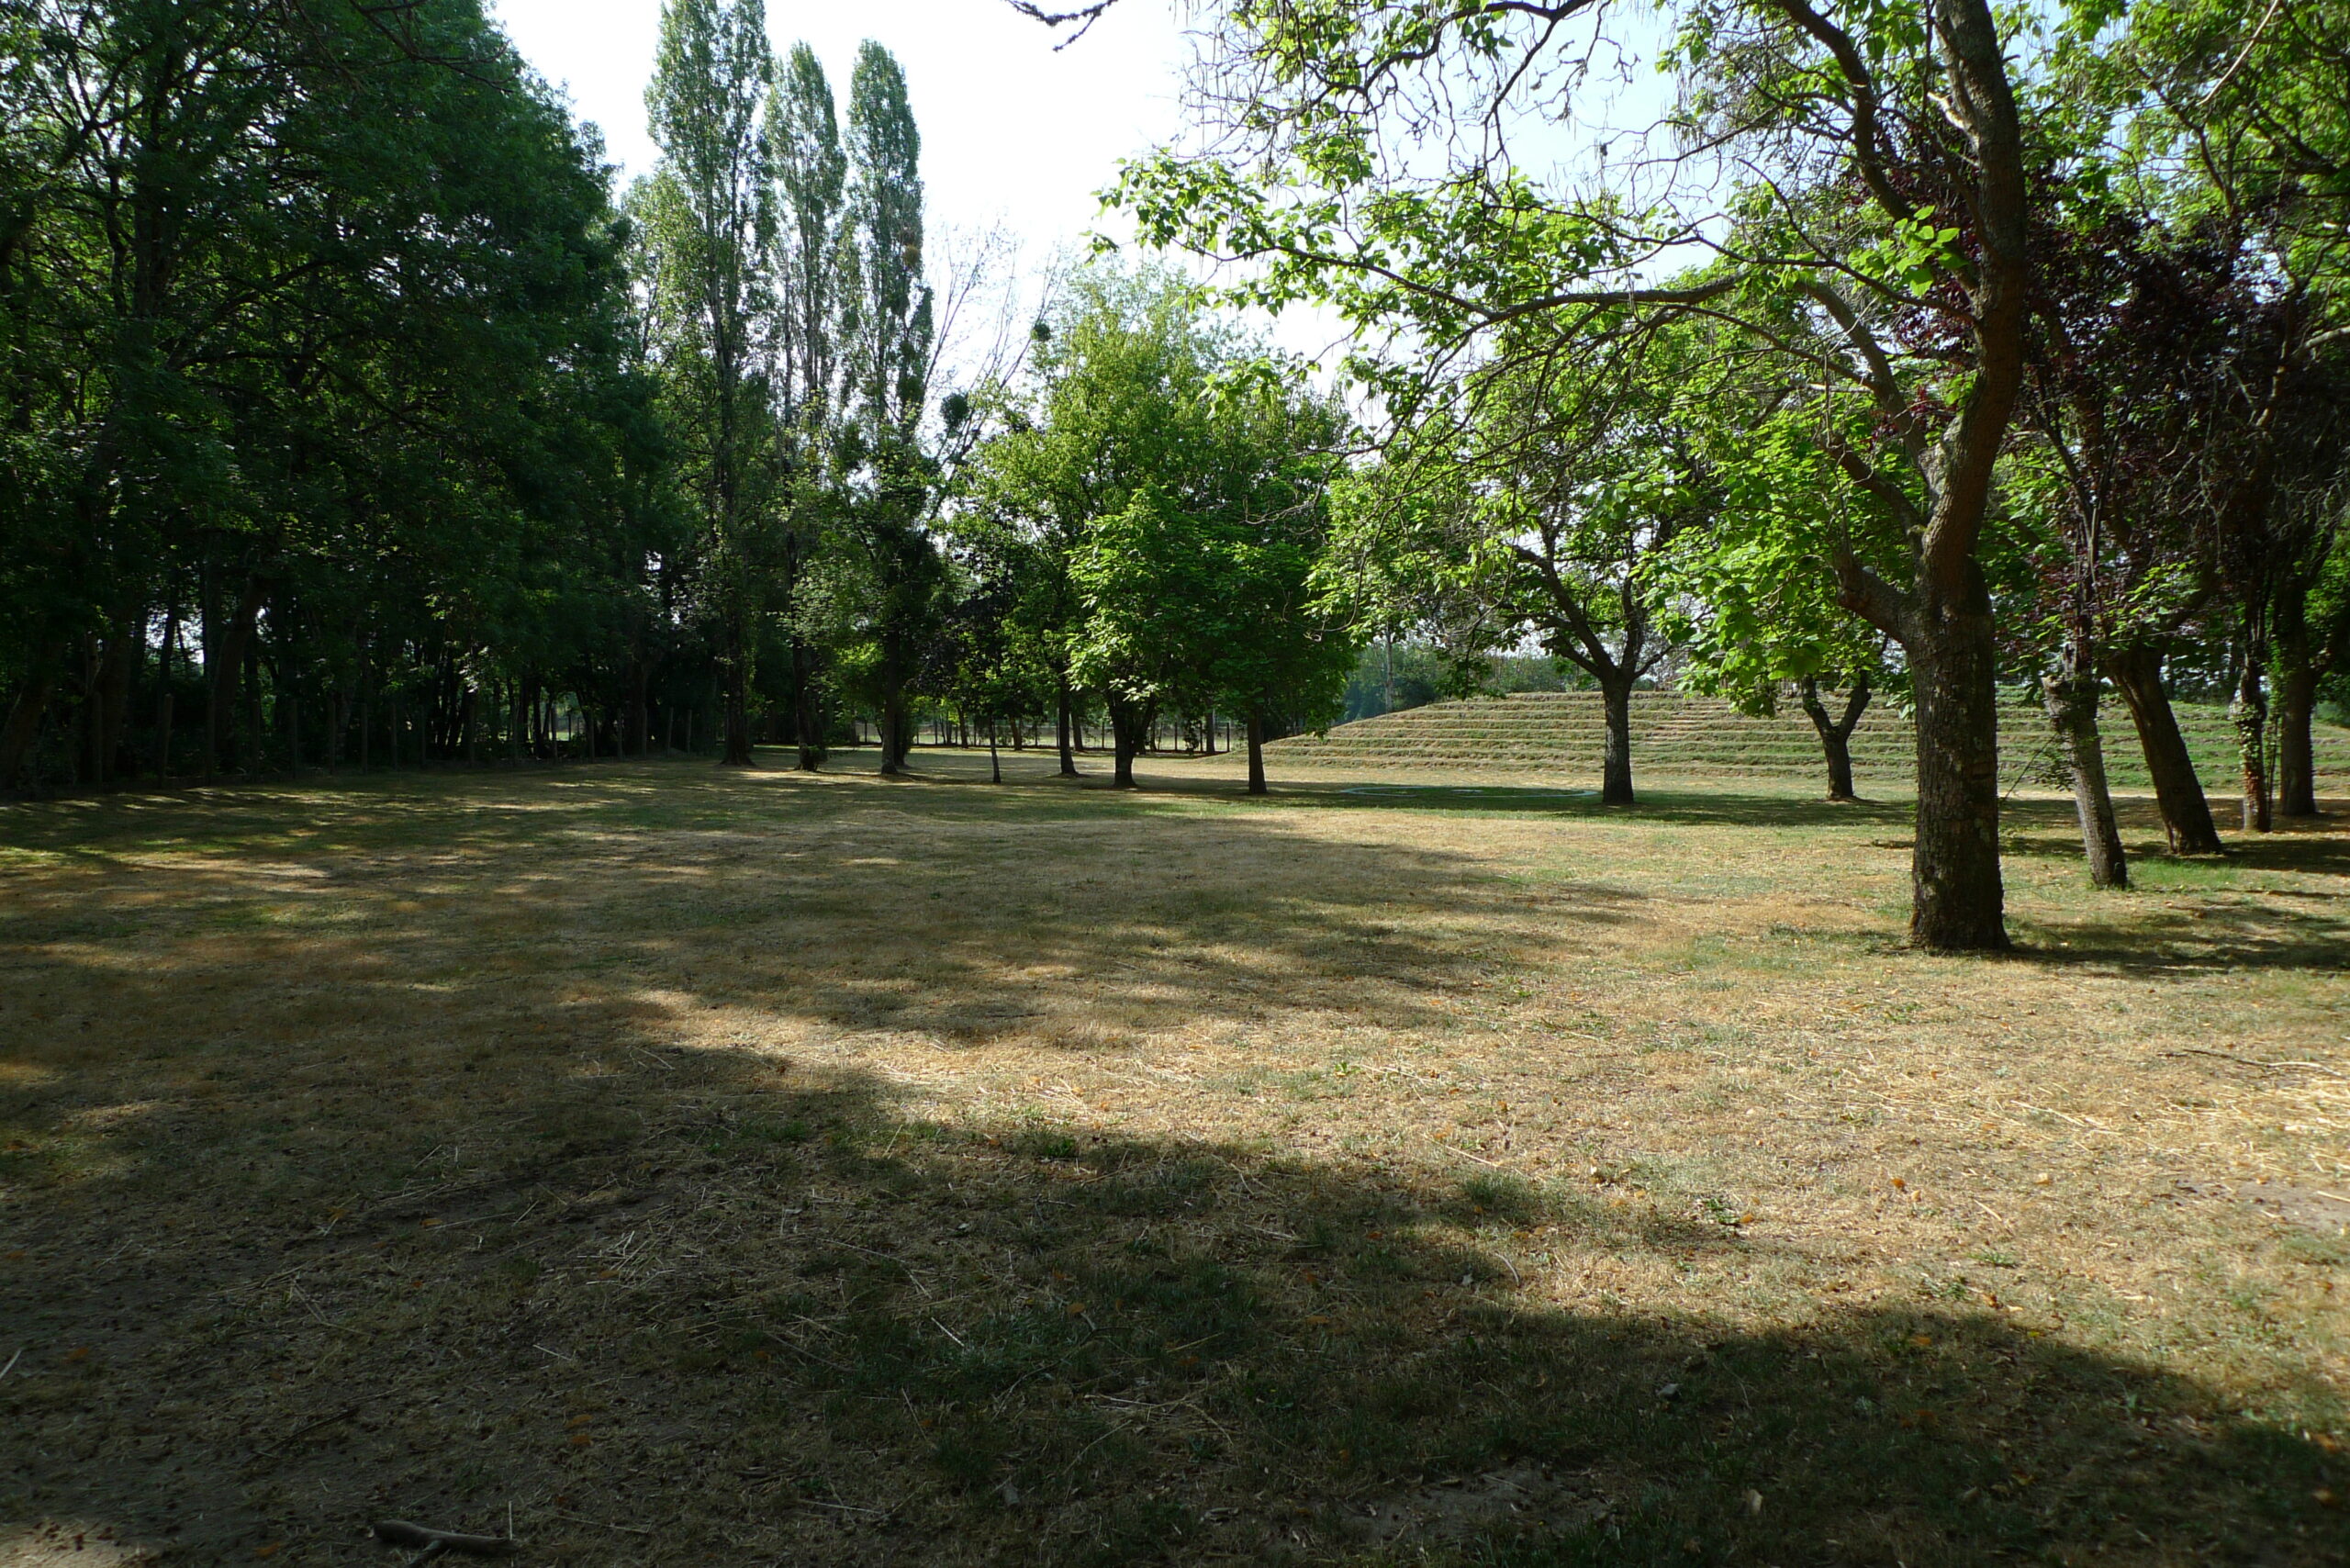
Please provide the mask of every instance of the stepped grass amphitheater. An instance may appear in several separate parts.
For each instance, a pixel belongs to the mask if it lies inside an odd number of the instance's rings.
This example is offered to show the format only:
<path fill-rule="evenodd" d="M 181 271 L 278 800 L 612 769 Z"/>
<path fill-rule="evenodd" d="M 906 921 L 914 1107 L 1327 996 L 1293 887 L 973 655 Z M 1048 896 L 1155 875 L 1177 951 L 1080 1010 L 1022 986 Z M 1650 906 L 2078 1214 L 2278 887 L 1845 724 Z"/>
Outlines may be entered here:
<path fill-rule="evenodd" d="M 1432 704 L 1336 726 L 1324 736 L 1297 736 L 1276 744 L 1279 763 L 1597 775 L 1602 764 L 1606 722 L 1597 692 L 1532 692 Z M 1634 695 L 1631 715 L 1635 778 L 1816 778 L 1825 772 L 1820 744 L 1805 714 L 1792 702 L 1770 717 L 1749 717 L 1720 699 L 1672 691 L 1642 691 Z M 1869 707 L 1850 742 L 1859 788 L 1908 790 L 1913 771 L 1913 731 L 1907 718 L 1881 700 Z M 2233 730 L 2222 707 L 2182 702 L 2175 709 L 2207 789 L 2217 798 L 2234 791 L 2238 772 Z M 2013 703 L 2001 710 L 2008 734 L 2001 780 L 2008 788 L 2059 788 L 2047 723 L 2040 710 Z M 2109 703 L 2101 721 L 2113 788 L 2133 793 L 2152 787 L 2127 710 Z M 2320 723 L 2314 740 L 2321 791 L 2339 794 L 2350 789 L 2350 729 Z"/>

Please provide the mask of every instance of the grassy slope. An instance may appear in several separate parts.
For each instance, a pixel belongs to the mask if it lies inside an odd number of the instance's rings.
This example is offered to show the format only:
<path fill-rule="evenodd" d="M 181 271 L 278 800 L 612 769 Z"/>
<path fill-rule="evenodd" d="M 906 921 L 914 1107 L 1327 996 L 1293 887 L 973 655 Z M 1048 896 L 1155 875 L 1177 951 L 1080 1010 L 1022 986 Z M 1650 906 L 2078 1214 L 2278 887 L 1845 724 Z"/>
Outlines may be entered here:
<path fill-rule="evenodd" d="M 1278 744 L 1277 755 L 1325 764 L 1360 763 L 1597 772 L 1604 741 L 1604 723 L 1596 693 L 1542 693 L 1436 704 L 1336 727 L 1326 737 L 1303 736 Z M 1720 700 L 1677 693 L 1643 693 L 1634 699 L 1634 759 L 1637 771 L 1665 778 L 1749 777 L 1817 778 L 1822 769 L 1818 742 L 1799 707 L 1761 719 L 1743 715 Z M 1867 711 L 1852 742 L 1856 771 L 1865 788 L 1906 788 L 1911 774 L 1913 744 L 1909 725 L 1882 702 Z M 2181 703 L 2178 717 L 2207 788 L 2217 798 L 2233 792 L 2238 769 L 2233 732 L 2221 708 Z M 2009 709 L 2007 715 L 2017 732 L 2007 762 L 2009 779 L 2035 785 L 2053 781 L 2045 720 L 2036 710 Z M 2126 711 L 2109 707 L 2104 723 L 2109 771 L 2119 790 L 2151 788 Z M 2316 740 L 2321 779 L 2350 783 L 2350 730 L 2322 724 Z"/>
<path fill-rule="evenodd" d="M 1219 769 L 1147 763 L 1142 797 L 1053 785 L 1026 756 L 1004 790 L 938 778 L 981 763 L 924 754 L 927 783 L 658 765 L 43 804 L 0 812 L 0 1360 L 24 1352 L 0 1388 L 0 1563 L 378 1563 L 358 1524 L 384 1513 L 523 1534 L 536 1563 L 1650 1563 L 2341 1562 L 2349 1427 L 2342 1279 L 2350 834 L 2337 825 L 2247 845 L 2225 863 L 2142 862 L 2136 892 L 2091 895 L 2061 805 L 2024 801 L 2009 819 L 2017 958 L 1931 959 L 1896 947 L 1907 873 L 1902 812 L 1811 804 L 1802 785 L 1653 790 L 1640 812 L 1425 773 L 1293 775 L 1255 804 Z"/>

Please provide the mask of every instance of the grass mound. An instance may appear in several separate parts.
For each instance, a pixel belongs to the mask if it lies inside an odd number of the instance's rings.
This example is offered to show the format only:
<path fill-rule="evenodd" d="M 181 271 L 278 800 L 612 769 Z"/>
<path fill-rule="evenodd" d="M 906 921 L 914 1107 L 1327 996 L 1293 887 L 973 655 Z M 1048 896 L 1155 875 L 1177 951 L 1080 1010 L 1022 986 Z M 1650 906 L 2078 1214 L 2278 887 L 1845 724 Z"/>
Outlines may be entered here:
<path fill-rule="evenodd" d="M 1300 736 L 1276 743 L 1276 755 L 1295 763 L 1507 769 L 1597 775 L 1605 750 L 1605 719 L 1596 692 L 1534 693 L 1438 703 L 1337 726 L 1324 736 Z M 1771 717 L 1746 716 L 1723 700 L 1678 692 L 1643 691 L 1631 703 L 1635 772 L 1678 778 L 1818 779 L 1825 772 L 1818 740 L 1801 710 L 1791 705 Z M 1908 720 L 1881 700 L 1867 710 L 1851 742 L 1856 775 L 1863 787 L 1908 789 L 1914 775 L 1914 735 Z M 2234 733 L 2223 708 L 2181 703 L 2177 716 L 2208 790 L 2218 796 L 2233 792 L 2238 776 Z M 2036 707 L 2009 706 L 2002 714 L 2012 738 L 2006 748 L 2006 782 L 2039 786 L 2057 782 L 2045 718 Z M 2109 769 L 2117 790 L 2152 789 L 2127 711 L 2109 703 L 2103 719 Z M 2315 742 L 2321 781 L 2350 781 L 2350 730 L 2320 724 Z"/>

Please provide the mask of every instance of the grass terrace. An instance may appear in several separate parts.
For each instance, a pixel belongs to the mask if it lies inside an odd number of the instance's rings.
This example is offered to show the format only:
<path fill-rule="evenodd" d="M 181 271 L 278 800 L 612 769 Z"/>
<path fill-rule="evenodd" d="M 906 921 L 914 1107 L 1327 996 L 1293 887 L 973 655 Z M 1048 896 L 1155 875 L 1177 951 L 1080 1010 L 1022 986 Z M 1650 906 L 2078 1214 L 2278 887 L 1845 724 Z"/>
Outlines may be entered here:
<path fill-rule="evenodd" d="M 1529 692 L 1424 706 L 1337 726 L 1324 736 L 1303 735 L 1277 744 L 1289 764 L 1437 767 L 1449 769 L 1556 772 L 1597 779 L 1605 744 L 1605 717 L 1595 692 Z M 1633 695 L 1631 718 L 1635 775 L 1693 780 L 1771 778 L 1791 780 L 1825 778 L 1819 741 L 1799 706 L 1761 718 L 1741 713 L 1723 700 L 1680 692 L 1641 691 Z M 1907 791 L 1912 787 L 1915 740 L 1909 722 L 1881 698 L 1866 710 L 1849 744 L 1861 788 Z M 2235 733 L 2223 707 L 2181 702 L 2174 710 L 2206 787 L 2218 801 L 2236 793 L 2240 773 Z M 2063 787 L 2043 711 L 2010 701 L 2002 716 L 2023 738 L 2009 751 L 2003 783 L 2020 788 Z M 2109 700 L 2101 718 L 2109 775 L 2116 790 L 2152 790 L 2126 709 Z M 2350 730 L 2322 722 L 2315 727 L 2314 752 L 2322 788 L 2350 792 Z"/>

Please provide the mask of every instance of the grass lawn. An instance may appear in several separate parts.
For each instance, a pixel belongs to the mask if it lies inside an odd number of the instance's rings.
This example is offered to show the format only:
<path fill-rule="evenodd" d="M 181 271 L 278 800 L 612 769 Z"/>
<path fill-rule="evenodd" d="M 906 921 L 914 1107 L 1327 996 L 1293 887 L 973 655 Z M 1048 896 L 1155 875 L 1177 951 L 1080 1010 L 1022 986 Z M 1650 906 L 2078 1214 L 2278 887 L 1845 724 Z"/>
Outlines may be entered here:
<path fill-rule="evenodd" d="M 2138 890 L 2093 894 L 2064 802 L 2018 801 L 2009 821 L 2012 958 L 1933 958 L 1906 951 L 1907 805 L 1815 805 L 1808 784 L 1649 785 L 1639 810 L 1605 812 L 1580 787 L 1334 769 L 1247 801 L 1228 764 L 1149 763 L 1137 796 L 928 752 L 918 781 L 872 778 L 869 753 L 821 778 L 667 761 L 0 807 L 0 1563 L 391 1563 L 363 1532 L 378 1517 L 520 1536 L 531 1564 L 1204 1563 L 2341 1563 L 2349 1558 L 2350 828 L 2277 834 L 2221 862 L 2165 862 L 2150 809 L 2128 807 Z"/>

